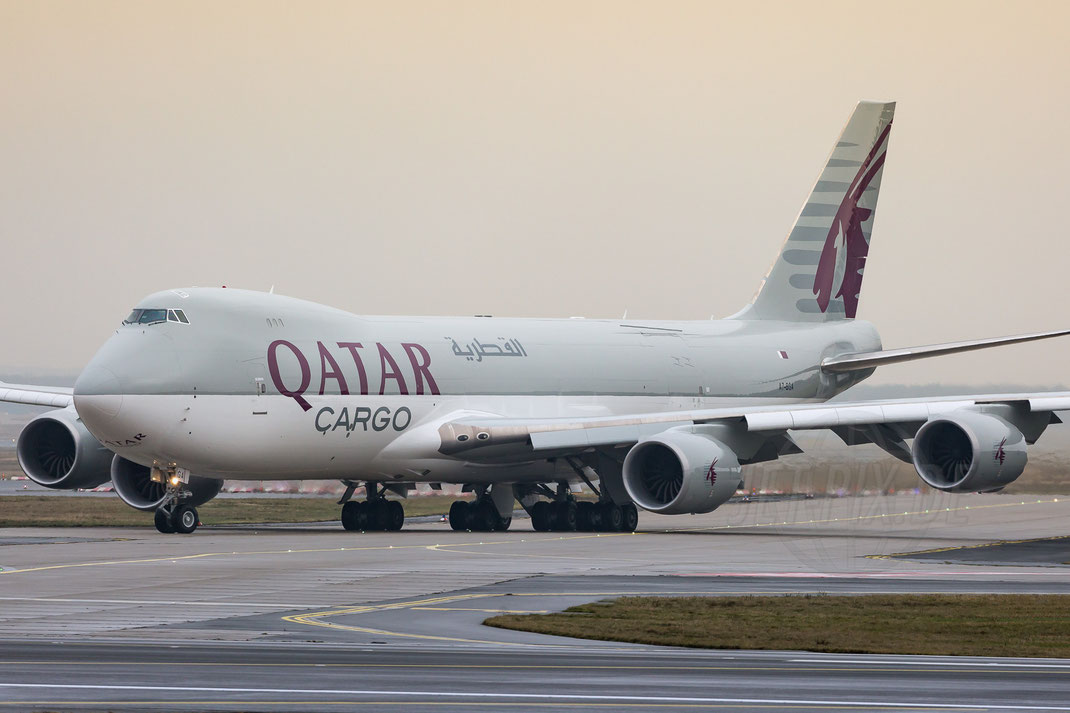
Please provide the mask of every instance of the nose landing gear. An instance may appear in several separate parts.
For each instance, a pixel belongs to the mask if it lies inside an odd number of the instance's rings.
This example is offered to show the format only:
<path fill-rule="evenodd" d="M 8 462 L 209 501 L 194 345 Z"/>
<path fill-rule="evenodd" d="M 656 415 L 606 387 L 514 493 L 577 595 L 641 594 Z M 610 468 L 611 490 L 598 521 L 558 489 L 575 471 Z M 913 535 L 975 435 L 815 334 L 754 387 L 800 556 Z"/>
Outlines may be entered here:
<path fill-rule="evenodd" d="M 183 500 L 193 497 L 193 493 L 189 490 L 186 483 L 174 468 L 165 473 L 154 469 L 153 478 L 156 482 L 163 482 L 165 486 L 165 494 L 154 514 L 154 525 L 159 532 L 166 534 L 192 534 L 200 524 L 199 515 L 195 507 L 188 504 L 183 504 Z"/>

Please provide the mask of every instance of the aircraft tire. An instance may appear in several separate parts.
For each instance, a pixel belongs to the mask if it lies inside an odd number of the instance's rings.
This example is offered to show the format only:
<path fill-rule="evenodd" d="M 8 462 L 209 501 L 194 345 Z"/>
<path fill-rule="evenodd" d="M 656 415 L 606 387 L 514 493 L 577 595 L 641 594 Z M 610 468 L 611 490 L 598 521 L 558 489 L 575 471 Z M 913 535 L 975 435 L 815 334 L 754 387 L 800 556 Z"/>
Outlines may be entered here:
<path fill-rule="evenodd" d="M 608 532 L 617 532 L 621 531 L 623 516 L 621 507 L 613 503 L 607 502 L 600 505 L 602 525 L 601 531 Z"/>
<path fill-rule="evenodd" d="M 156 510 L 154 516 L 154 523 L 156 528 L 160 533 L 167 534 L 173 534 L 175 531 L 170 523 L 169 514 L 161 508 Z"/>
<path fill-rule="evenodd" d="M 577 504 L 576 513 L 576 530 L 588 532 L 596 530 L 594 512 L 596 508 L 595 504 L 590 502 L 585 501 Z"/>
<path fill-rule="evenodd" d="M 628 503 L 621 506 L 622 514 L 622 523 L 621 532 L 635 532 L 638 524 L 638 511 L 637 506 L 633 503 Z"/>
<path fill-rule="evenodd" d="M 358 525 L 357 513 L 360 509 L 361 502 L 353 501 L 347 501 L 342 508 L 340 518 L 343 528 L 347 531 L 356 531 L 361 529 Z"/>
<path fill-rule="evenodd" d="M 369 502 L 357 502 L 354 510 L 353 521 L 355 525 L 355 529 L 359 531 L 365 531 L 370 529 L 369 524 L 370 515 L 372 511 Z"/>
<path fill-rule="evenodd" d="M 180 505 L 173 510 L 170 515 L 169 523 L 175 532 L 182 534 L 191 534 L 196 530 L 199 523 L 199 517 L 195 508 L 187 505 Z"/>
<path fill-rule="evenodd" d="M 512 520 L 512 516 L 506 517 L 501 517 L 499 516 L 497 525 L 495 529 L 498 531 L 506 531 L 510 528 Z"/>
<path fill-rule="evenodd" d="M 366 505 L 368 516 L 368 524 L 367 529 L 370 531 L 384 531 L 388 529 L 388 515 L 388 501 L 381 499 L 373 501 L 368 501 Z"/>
<path fill-rule="evenodd" d="M 392 531 L 400 531 L 404 525 L 404 509 L 402 504 L 397 501 L 388 501 L 386 505 L 386 529 Z"/>
<path fill-rule="evenodd" d="M 456 531 L 463 531 L 468 529 L 468 521 L 469 503 L 463 500 L 459 500 L 452 503 L 449 511 L 448 518 L 451 528 Z"/>
<path fill-rule="evenodd" d="M 540 500 L 534 504 L 531 510 L 531 514 L 532 526 L 535 531 L 544 532 L 551 530 L 553 509 L 549 502 Z"/>
<path fill-rule="evenodd" d="M 559 531 L 575 531 L 577 523 L 576 513 L 577 509 L 576 503 L 572 501 L 562 501 L 554 504 L 554 530 Z"/>
<path fill-rule="evenodd" d="M 493 503 L 489 499 L 474 504 L 469 512 L 469 526 L 471 530 L 476 531 L 489 532 L 495 530 L 499 520 L 499 516 Z"/>

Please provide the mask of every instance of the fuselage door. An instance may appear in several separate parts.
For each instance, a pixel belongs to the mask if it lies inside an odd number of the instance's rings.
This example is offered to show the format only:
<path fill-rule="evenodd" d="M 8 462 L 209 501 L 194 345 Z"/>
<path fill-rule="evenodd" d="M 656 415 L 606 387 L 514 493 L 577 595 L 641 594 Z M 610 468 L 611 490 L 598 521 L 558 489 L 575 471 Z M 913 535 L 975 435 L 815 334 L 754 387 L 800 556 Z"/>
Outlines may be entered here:
<path fill-rule="evenodd" d="M 267 408 L 266 393 L 267 389 L 264 377 L 255 377 L 253 381 L 254 389 L 252 412 L 255 415 L 263 415 L 267 413 Z"/>

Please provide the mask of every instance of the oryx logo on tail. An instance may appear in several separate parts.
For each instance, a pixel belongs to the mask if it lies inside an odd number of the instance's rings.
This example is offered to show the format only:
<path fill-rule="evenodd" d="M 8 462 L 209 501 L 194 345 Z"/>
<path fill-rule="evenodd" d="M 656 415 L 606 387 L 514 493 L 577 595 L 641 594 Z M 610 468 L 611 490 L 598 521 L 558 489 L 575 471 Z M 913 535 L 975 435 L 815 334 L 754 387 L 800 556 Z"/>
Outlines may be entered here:
<path fill-rule="evenodd" d="M 822 251 L 815 276 L 813 289 L 818 305 L 822 312 L 826 312 L 832 299 L 843 297 L 846 318 L 855 318 L 869 244 L 862 229 L 862 224 L 871 218 L 874 209 L 858 205 L 873 180 L 883 168 L 887 151 L 886 143 L 891 127 L 891 121 L 885 127 L 848 188 L 835 214 Z"/>

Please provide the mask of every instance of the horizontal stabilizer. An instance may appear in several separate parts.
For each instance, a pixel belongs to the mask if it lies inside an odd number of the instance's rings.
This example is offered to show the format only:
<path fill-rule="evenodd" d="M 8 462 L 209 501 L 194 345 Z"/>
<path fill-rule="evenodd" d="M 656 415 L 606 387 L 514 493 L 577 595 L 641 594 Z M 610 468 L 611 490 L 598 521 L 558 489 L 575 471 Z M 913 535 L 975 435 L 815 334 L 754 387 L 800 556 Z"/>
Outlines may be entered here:
<path fill-rule="evenodd" d="M 1070 334 L 1070 330 L 1058 330 L 1021 335 L 955 342 L 917 347 L 840 355 L 824 359 L 821 364 L 822 371 L 832 373 L 839 373 L 870 369 L 880 366 L 944 355 L 1063 336 Z"/>

